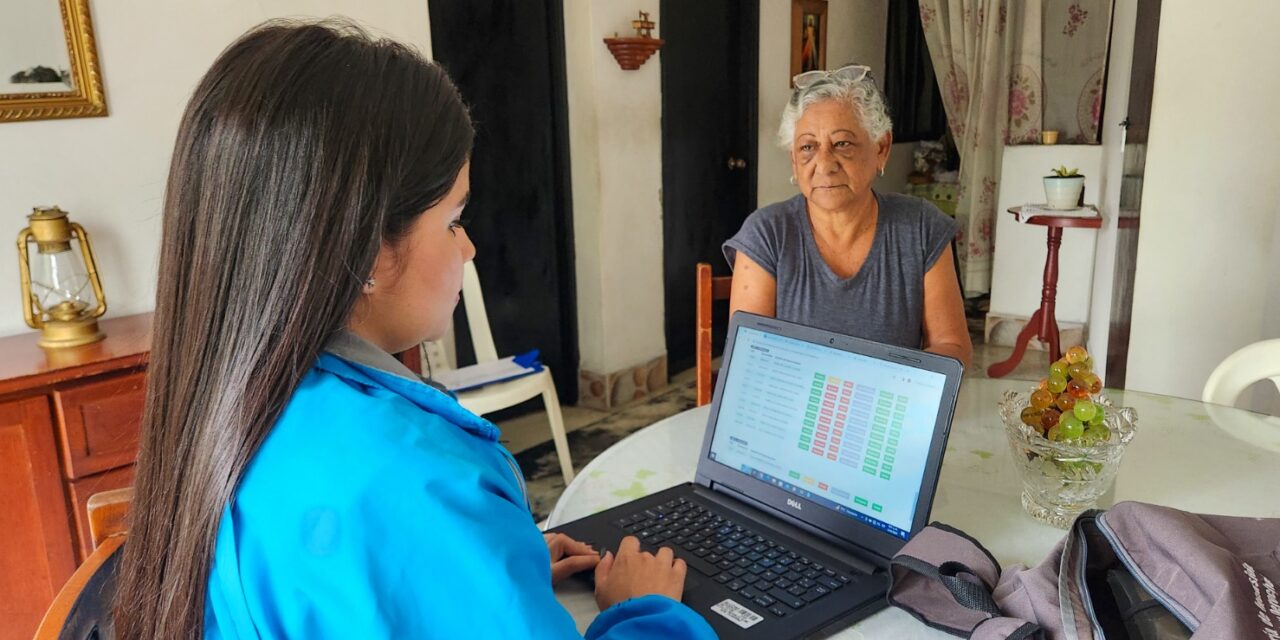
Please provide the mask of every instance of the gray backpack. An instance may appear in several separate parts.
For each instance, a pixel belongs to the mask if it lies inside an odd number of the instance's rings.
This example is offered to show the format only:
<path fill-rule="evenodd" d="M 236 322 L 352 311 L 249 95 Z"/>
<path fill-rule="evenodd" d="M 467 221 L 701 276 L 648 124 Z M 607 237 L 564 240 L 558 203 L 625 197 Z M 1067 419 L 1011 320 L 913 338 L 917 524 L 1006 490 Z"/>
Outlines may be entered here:
<path fill-rule="evenodd" d="M 892 560 L 889 602 L 934 628 L 975 639 L 1034 638 L 1089 640 L 1105 638 L 1179 638 L 1280 640 L 1280 602 L 1276 591 L 1280 582 L 1280 519 L 1199 515 L 1144 503 L 1122 502 L 1107 511 L 1091 510 L 1078 517 L 1066 537 L 1036 567 L 1015 566 L 1003 571 L 988 550 L 962 532 L 936 522 L 913 537 Z"/>

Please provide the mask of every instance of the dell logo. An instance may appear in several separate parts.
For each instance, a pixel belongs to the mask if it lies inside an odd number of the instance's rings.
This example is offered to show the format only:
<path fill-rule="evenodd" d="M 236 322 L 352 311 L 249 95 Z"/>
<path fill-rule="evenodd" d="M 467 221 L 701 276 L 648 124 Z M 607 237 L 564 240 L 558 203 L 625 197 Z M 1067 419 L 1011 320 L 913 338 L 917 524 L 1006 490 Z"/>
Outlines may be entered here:
<path fill-rule="evenodd" d="M 786 501 L 787 505 L 797 510 L 802 510 L 802 504 L 795 500 L 788 498 Z"/>

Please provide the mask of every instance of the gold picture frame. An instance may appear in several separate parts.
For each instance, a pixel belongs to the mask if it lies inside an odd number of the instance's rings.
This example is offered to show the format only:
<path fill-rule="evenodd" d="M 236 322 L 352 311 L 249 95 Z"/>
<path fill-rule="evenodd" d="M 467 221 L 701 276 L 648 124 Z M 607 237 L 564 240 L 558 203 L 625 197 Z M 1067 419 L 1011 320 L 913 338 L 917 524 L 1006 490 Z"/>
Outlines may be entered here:
<path fill-rule="evenodd" d="M 812 70 L 827 70 L 826 56 L 827 46 L 827 0 L 792 0 L 791 41 L 791 77 Z"/>
<path fill-rule="evenodd" d="M 58 7 L 67 56 L 67 68 L 59 70 L 48 68 L 47 72 L 60 73 L 60 85 L 69 85 L 69 90 L 50 90 L 51 81 L 40 81 L 22 78 L 23 70 L 0 66 L 0 122 L 104 116 L 108 113 L 88 0 L 56 0 Z M 48 34 L 56 28 L 42 22 L 36 32 Z M 45 85 L 26 92 L 19 82 Z M 5 9 L 0 8 L 0 20 L 6 20 Z"/>

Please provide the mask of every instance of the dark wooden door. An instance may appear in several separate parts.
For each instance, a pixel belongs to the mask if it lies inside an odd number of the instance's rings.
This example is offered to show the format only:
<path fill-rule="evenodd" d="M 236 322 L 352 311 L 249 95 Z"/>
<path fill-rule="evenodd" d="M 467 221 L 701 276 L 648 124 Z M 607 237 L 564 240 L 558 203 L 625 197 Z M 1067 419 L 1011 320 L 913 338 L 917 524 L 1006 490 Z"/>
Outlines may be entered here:
<path fill-rule="evenodd" d="M 447 69 L 470 108 L 477 132 L 471 167 L 472 195 L 467 209 L 468 231 L 477 248 L 476 264 L 495 343 L 501 357 L 537 348 L 552 371 L 560 398 L 570 402 L 577 397 L 578 355 L 564 51 L 562 0 L 432 0 L 429 6 L 434 58 Z M 460 365 L 475 362 L 462 306 L 454 318 Z"/>
<path fill-rule="evenodd" d="M 665 327 L 669 369 L 674 372 L 693 367 L 695 354 L 695 267 L 698 262 L 711 262 L 714 275 L 729 275 L 720 245 L 740 229 L 741 224 L 756 206 L 757 91 L 759 20 L 758 0 L 661 0 L 661 37 L 667 42 L 661 51 L 664 273 L 665 293 Z M 728 308 L 720 304 L 713 326 L 716 354 L 722 349 Z"/>

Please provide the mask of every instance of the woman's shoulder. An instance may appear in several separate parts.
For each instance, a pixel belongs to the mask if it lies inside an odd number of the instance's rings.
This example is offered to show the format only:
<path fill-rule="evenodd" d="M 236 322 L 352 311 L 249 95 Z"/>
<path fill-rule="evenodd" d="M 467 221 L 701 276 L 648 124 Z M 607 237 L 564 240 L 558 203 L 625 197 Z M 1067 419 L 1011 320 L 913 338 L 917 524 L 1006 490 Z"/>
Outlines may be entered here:
<path fill-rule="evenodd" d="M 912 236 L 922 236 L 926 238 L 936 235 L 953 235 L 959 228 L 955 219 L 941 211 L 938 207 L 928 200 L 900 193 L 877 193 L 879 201 L 881 219 L 886 221 L 889 227 L 899 229 Z"/>
<path fill-rule="evenodd" d="M 304 377 L 254 459 L 249 472 L 261 471 L 279 481 L 281 475 L 291 475 L 305 466 L 312 485 L 345 485 L 350 488 L 369 480 L 378 486 L 390 479 L 422 480 L 422 474 L 457 472 L 460 467 L 484 466 L 476 452 L 489 442 L 450 420 L 442 413 L 428 411 L 399 395 L 374 386 L 368 387 L 324 369 L 312 368 Z"/>
<path fill-rule="evenodd" d="M 897 221 L 917 222 L 939 220 L 951 220 L 950 216 L 942 212 L 938 207 L 928 200 L 914 196 L 893 192 L 877 193 L 881 213 Z"/>
<path fill-rule="evenodd" d="M 798 194 L 796 196 L 760 207 L 749 215 L 743 224 L 742 231 L 751 232 L 773 238 L 778 238 L 787 230 L 794 228 L 802 222 L 805 209 L 805 202 L 802 195 Z"/>
<path fill-rule="evenodd" d="M 794 219 L 805 210 L 805 201 L 802 194 L 797 194 L 792 197 L 765 205 L 754 211 L 750 217 L 771 221 L 785 221 Z"/>

